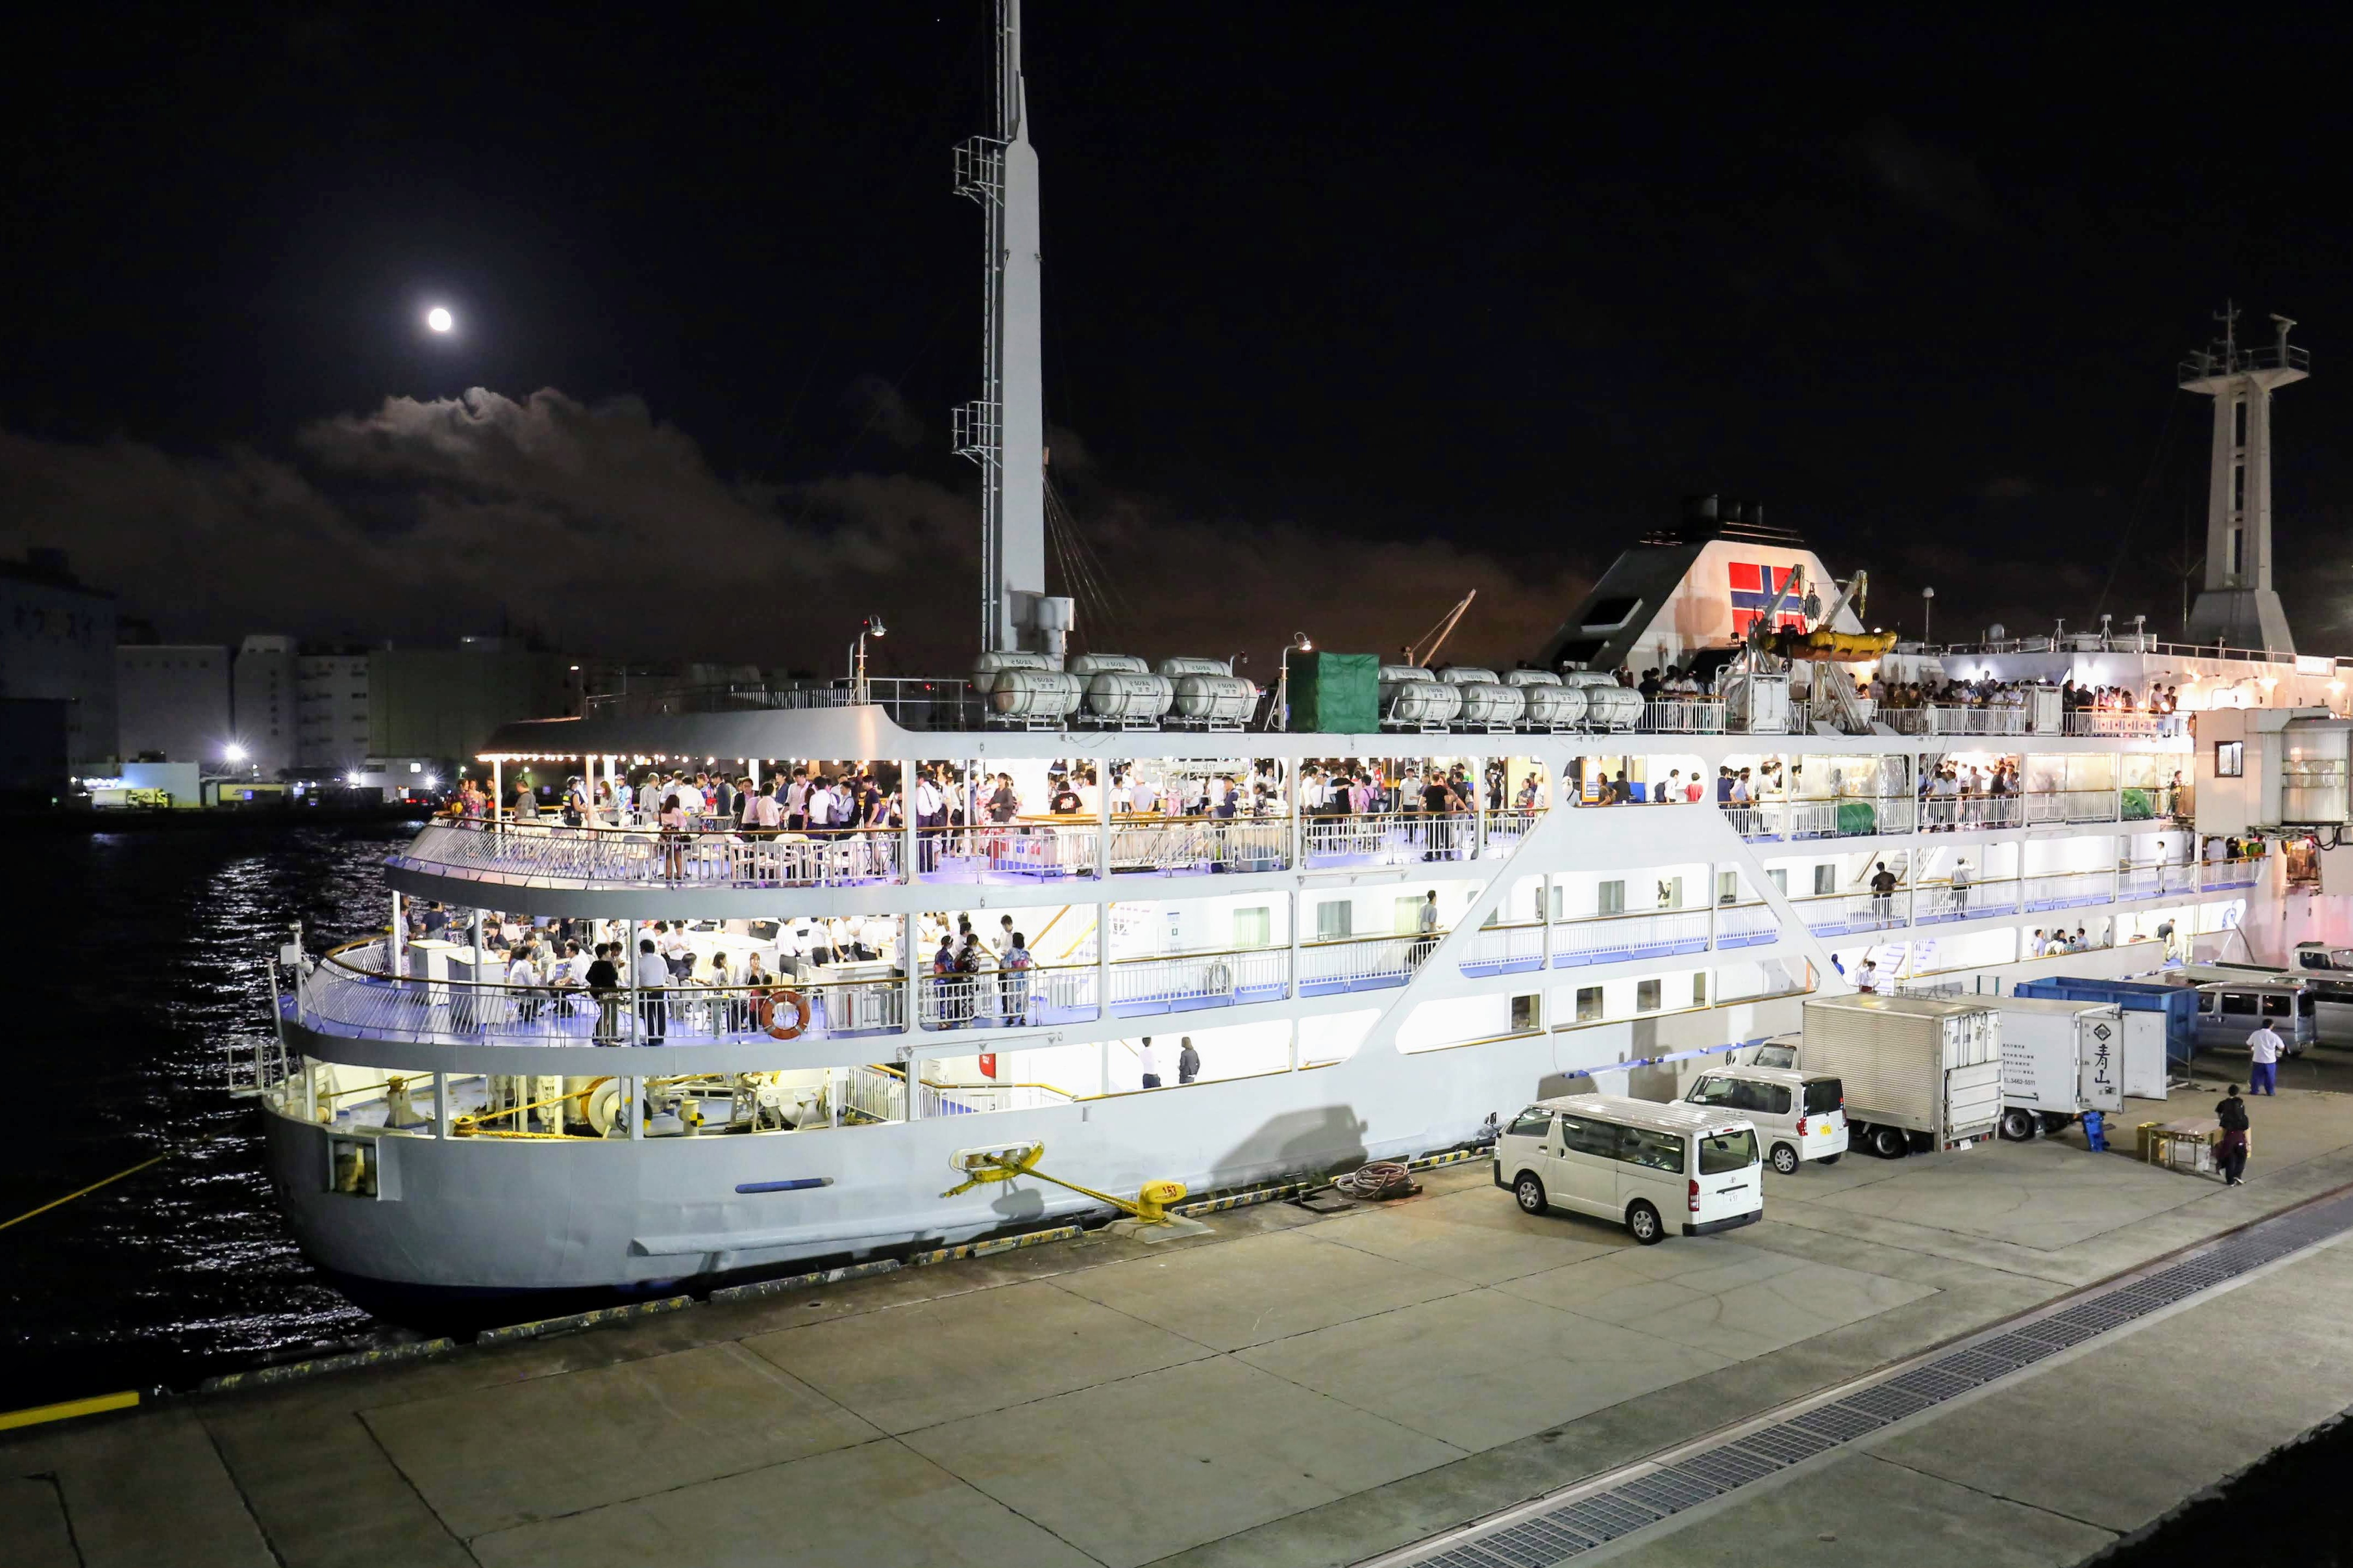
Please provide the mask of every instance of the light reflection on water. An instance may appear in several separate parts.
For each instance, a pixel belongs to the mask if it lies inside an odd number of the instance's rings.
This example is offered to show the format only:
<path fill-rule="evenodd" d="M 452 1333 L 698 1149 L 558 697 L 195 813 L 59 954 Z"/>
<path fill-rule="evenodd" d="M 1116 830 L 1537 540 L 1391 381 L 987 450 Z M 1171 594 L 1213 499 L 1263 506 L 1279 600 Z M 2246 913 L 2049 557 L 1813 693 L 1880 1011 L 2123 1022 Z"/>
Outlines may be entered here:
<path fill-rule="evenodd" d="M 386 910 L 380 862 L 415 831 L 411 826 L 347 829 L 209 825 L 197 829 L 37 838 L 16 847 L 27 869 L 10 965 L 9 1137 L 0 1141 L 0 1219 L 6 1219 L 173 1146 L 181 1151 L 164 1163 L 0 1234 L 0 1408 L 157 1383 L 181 1387 L 206 1374 L 331 1343 L 394 1337 L 320 1279 L 301 1257 L 268 1189 L 256 1107 L 227 1093 L 269 1031 L 269 984 L 260 963 L 299 919 L 317 947 L 380 930 Z"/>

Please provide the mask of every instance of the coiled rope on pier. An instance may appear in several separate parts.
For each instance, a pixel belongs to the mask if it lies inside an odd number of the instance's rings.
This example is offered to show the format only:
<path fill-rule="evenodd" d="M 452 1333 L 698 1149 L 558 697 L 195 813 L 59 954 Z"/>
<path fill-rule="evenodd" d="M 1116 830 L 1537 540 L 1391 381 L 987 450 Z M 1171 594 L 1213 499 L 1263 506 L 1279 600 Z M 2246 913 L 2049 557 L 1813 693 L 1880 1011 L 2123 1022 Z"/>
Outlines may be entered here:
<path fill-rule="evenodd" d="M 1413 1195 L 1420 1190 L 1404 1162 L 1384 1161 L 1366 1164 L 1356 1172 L 1336 1177 L 1332 1184 L 1335 1189 L 1353 1197 L 1378 1200 Z"/>

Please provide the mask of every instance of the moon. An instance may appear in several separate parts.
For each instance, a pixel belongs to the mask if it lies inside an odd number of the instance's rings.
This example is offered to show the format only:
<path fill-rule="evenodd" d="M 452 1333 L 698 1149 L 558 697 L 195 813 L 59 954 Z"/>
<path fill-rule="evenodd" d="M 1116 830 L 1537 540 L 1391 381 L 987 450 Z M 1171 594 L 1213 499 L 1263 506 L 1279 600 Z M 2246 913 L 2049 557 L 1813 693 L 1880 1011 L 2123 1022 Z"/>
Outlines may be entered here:
<path fill-rule="evenodd" d="M 454 318 L 447 308 L 437 306 L 427 310 L 425 320 L 428 329 L 436 333 L 444 334 L 450 332 L 454 327 Z"/>

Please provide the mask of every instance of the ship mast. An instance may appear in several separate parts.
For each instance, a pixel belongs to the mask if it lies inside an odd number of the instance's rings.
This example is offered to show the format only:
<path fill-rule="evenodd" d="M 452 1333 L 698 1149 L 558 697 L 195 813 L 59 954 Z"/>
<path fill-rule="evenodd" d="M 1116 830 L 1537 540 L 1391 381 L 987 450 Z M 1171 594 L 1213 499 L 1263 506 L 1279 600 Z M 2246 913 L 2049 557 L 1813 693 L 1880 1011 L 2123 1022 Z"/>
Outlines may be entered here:
<path fill-rule="evenodd" d="M 970 138 L 955 150 L 955 191 L 977 202 L 985 212 L 986 247 L 982 397 L 954 411 L 955 450 L 978 463 L 983 473 L 981 651 L 1029 650 L 1060 655 L 1071 618 L 1068 601 L 1045 598 L 1044 487 L 1038 159 L 1029 141 L 1020 55 L 1020 0 L 996 0 L 996 122 L 991 135 Z"/>

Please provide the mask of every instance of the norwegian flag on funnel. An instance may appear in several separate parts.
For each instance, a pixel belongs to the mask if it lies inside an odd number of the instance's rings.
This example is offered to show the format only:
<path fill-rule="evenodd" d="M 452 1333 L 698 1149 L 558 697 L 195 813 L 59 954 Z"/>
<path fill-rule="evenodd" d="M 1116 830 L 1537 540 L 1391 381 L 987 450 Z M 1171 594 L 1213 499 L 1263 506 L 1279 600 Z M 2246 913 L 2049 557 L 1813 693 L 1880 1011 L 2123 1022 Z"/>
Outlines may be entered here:
<path fill-rule="evenodd" d="M 1744 637 L 1761 617 L 1776 594 L 1787 585 L 1794 568 L 1775 568 L 1752 563 L 1727 563 L 1734 634 Z M 1774 629 L 1785 628 L 1802 632 L 1805 628 L 1801 602 L 1796 595 L 1785 600 L 1775 619 Z"/>

